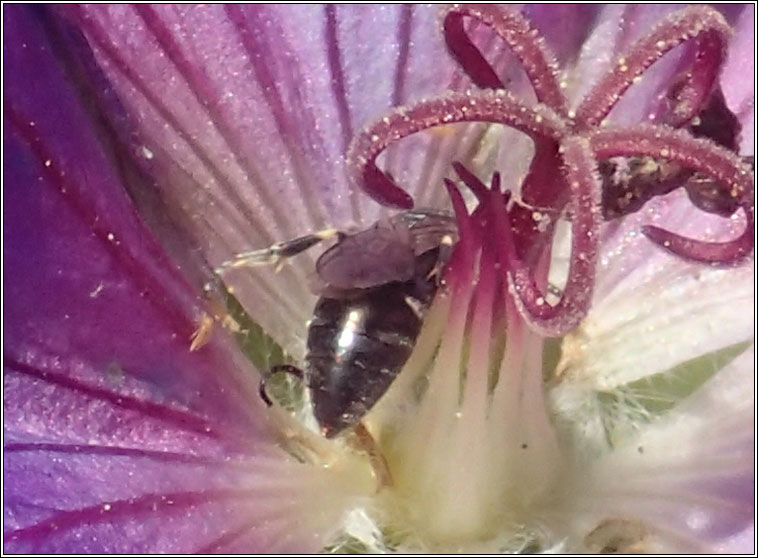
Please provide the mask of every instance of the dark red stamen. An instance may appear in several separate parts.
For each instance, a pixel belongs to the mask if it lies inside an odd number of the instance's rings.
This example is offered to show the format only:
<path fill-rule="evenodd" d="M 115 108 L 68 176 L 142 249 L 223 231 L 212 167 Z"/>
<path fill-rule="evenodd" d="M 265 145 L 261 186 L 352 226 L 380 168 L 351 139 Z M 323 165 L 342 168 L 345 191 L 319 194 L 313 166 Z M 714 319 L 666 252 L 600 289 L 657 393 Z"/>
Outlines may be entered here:
<path fill-rule="evenodd" d="M 562 176 L 555 171 L 560 167 L 560 157 L 558 153 L 559 143 L 546 138 L 535 139 L 535 154 L 521 188 L 521 195 L 524 201 L 529 204 L 560 211 L 567 200 Z"/>
<path fill-rule="evenodd" d="M 500 193 L 502 193 L 501 186 L 501 177 L 500 173 L 496 171 L 493 175 L 491 183 L 491 187 L 492 191 Z"/>
<path fill-rule="evenodd" d="M 485 185 L 472 173 L 464 166 L 459 162 L 454 162 L 452 165 L 455 171 L 464 183 L 472 192 L 480 203 L 485 203 L 489 196 L 489 191 Z M 496 174 L 497 178 L 497 191 L 499 191 L 499 174 Z M 493 189 L 495 189 L 494 184 L 494 176 L 493 179 Z"/>
<path fill-rule="evenodd" d="M 475 248 L 473 243 L 474 239 L 474 234 L 472 228 L 472 224 L 462 196 L 455 184 L 450 179 L 445 179 L 444 183 L 451 201 L 458 226 L 459 242 L 462 248 L 461 252 L 469 256 L 473 255 Z"/>

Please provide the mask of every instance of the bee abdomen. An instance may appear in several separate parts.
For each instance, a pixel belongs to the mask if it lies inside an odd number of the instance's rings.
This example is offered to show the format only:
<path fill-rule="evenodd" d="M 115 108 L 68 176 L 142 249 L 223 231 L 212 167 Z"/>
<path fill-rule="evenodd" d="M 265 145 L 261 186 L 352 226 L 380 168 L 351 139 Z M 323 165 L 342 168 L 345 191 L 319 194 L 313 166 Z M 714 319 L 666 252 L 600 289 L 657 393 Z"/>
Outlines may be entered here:
<path fill-rule="evenodd" d="M 312 350 L 307 357 L 308 384 L 312 394 L 314 414 L 325 435 L 331 437 L 359 421 L 385 393 L 411 354 L 414 340 L 405 335 L 394 334 L 378 335 L 382 340 L 362 334 L 355 334 L 352 344 L 347 350 Z M 324 339 L 335 338 L 339 333 L 322 329 L 316 336 Z"/>
<path fill-rule="evenodd" d="M 393 283 L 369 290 L 348 299 L 323 298 L 318 301 L 309 327 L 306 377 L 312 395 L 314 414 L 325 436 L 331 437 L 358 422 L 385 393 L 410 356 L 423 323 L 417 312 L 407 302 L 408 297 L 414 298 L 416 283 Z"/>

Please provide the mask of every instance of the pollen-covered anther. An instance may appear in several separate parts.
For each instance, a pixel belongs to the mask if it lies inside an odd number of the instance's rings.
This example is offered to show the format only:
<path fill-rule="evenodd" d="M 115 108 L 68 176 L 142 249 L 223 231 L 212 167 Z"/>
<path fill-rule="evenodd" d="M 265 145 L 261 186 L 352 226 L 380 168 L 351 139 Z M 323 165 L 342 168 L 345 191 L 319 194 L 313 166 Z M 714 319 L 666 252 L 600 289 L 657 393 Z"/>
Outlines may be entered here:
<path fill-rule="evenodd" d="M 627 89 L 653 64 L 678 45 L 691 40 L 697 41 L 693 64 L 690 70 L 682 74 L 675 87 L 670 90 L 669 95 L 672 105 L 663 116 L 665 123 L 672 126 L 680 126 L 694 118 L 707 103 L 725 56 L 725 48 L 732 31 L 720 13 L 706 6 L 695 6 L 674 13 L 654 28 L 650 33 L 633 44 L 617 61 L 608 72 L 583 99 L 576 112 L 576 122 L 578 129 L 588 129 L 599 126 Z"/>
<path fill-rule="evenodd" d="M 648 156 L 658 158 L 665 152 L 665 158 L 697 173 L 712 178 L 711 186 L 716 190 L 710 195 L 724 200 L 723 205 L 728 201 L 741 209 L 744 216 L 745 228 L 739 236 L 726 242 L 712 242 L 684 237 L 656 226 L 645 226 L 642 232 L 652 240 L 678 256 L 694 261 L 717 265 L 733 265 L 741 262 L 753 252 L 754 206 L 754 195 L 753 174 L 750 168 L 735 154 L 707 140 L 697 139 L 682 130 L 673 130 L 667 127 L 641 125 L 633 127 L 598 130 L 589 136 L 594 156 L 601 160 L 619 156 L 630 157 Z"/>

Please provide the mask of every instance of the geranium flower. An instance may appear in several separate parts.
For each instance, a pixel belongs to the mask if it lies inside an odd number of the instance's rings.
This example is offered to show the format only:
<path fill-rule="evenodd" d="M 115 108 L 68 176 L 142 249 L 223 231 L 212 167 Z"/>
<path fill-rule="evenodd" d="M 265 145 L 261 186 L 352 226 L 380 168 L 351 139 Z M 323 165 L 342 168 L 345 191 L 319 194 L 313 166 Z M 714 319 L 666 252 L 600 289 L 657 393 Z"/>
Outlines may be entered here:
<path fill-rule="evenodd" d="M 669 6 L 526 7 L 523 15 L 494 8 L 449 8 L 439 29 L 440 9 L 411 6 L 206 7 L 86 6 L 63 12 L 13 6 L 5 10 L 5 270 L 4 477 L 5 549 L 14 552 L 290 552 L 351 550 L 677 552 L 749 550 L 753 536 L 752 218 L 753 177 L 741 156 L 751 155 L 753 86 L 742 79 L 753 59 L 752 7 L 676 12 Z M 307 252 L 276 269 L 234 270 L 223 277 L 228 293 L 211 270 L 234 254 L 330 227 L 368 226 L 386 212 L 363 192 L 389 205 L 455 208 L 460 239 L 410 361 L 364 422 L 377 443 L 379 457 L 354 450 L 347 435 L 328 440 L 308 426 L 308 407 L 292 390 L 269 409 L 258 395 L 259 372 L 286 359 L 302 360 L 306 325 L 316 297 L 308 291 L 315 256 Z M 651 174 L 623 174 L 644 164 L 656 166 Z M 722 118 L 718 134 L 705 125 L 715 114 Z M 492 125 L 503 122 L 534 137 Z"/>

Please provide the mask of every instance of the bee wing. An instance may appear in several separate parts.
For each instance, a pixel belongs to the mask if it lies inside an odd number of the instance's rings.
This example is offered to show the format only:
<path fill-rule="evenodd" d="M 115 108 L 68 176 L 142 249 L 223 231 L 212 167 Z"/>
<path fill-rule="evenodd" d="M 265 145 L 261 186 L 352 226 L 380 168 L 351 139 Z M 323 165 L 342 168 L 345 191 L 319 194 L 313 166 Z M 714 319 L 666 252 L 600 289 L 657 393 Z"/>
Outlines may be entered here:
<path fill-rule="evenodd" d="M 361 289 L 373 287 L 395 281 L 404 281 L 413 278 L 415 269 L 415 252 L 409 241 L 407 231 L 381 224 L 372 228 L 346 237 L 322 254 L 316 263 L 316 270 L 320 279 L 324 281 L 328 286 L 340 289 Z"/>
<path fill-rule="evenodd" d="M 438 247 L 444 237 L 449 236 L 454 243 L 458 239 L 456 222 L 454 216 L 451 212 L 443 210 L 422 209 L 404 212 L 394 216 L 391 223 L 396 227 L 407 229 L 415 254 L 419 255 Z"/>

